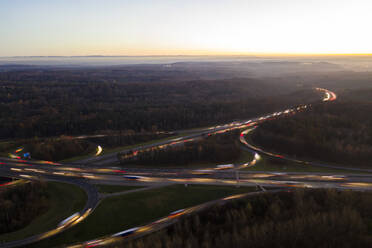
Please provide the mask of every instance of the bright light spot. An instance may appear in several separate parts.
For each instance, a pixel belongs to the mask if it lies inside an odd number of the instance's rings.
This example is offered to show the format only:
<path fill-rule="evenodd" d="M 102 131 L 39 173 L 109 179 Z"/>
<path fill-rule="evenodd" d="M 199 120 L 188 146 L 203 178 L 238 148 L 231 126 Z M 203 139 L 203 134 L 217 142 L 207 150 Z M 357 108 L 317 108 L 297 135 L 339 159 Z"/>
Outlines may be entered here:
<path fill-rule="evenodd" d="M 99 144 L 97 147 L 97 151 L 95 155 L 95 156 L 99 156 L 101 154 L 103 150 L 101 146 Z"/>

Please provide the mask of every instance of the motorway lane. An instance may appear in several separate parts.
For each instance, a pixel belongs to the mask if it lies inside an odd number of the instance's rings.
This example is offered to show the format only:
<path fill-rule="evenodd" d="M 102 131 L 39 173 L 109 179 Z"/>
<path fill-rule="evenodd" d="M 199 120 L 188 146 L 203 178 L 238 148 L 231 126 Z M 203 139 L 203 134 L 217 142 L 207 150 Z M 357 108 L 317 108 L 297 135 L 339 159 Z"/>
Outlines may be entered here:
<path fill-rule="evenodd" d="M 162 181 L 166 178 L 175 181 L 181 178 L 188 180 L 194 178 L 225 179 L 235 179 L 235 170 L 247 166 L 252 166 L 256 161 L 255 157 L 252 161 L 236 165 L 234 169 L 221 170 L 217 168 L 213 168 L 202 170 L 162 168 L 155 169 L 149 168 L 117 168 L 113 169 L 107 168 L 69 167 L 61 165 L 40 164 L 38 163 L 34 164 L 26 163 L 8 162 L 0 168 L 2 172 L 10 172 L 27 179 L 25 176 L 53 176 L 56 178 L 64 178 L 61 180 L 66 180 L 70 181 L 75 178 L 84 178 L 92 182 L 99 183 L 100 181 L 125 182 L 131 182 L 123 177 L 125 175 L 135 175 L 145 177 L 137 180 L 152 183 Z M 368 174 L 351 174 L 347 173 L 343 175 L 332 173 L 277 173 L 279 172 L 266 173 L 243 171 L 239 171 L 240 179 L 263 178 L 277 180 L 291 180 L 295 178 L 301 178 L 302 181 L 310 180 L 321 181 L 327 181 L 334 180 L 337 176 L 345 181 L 356 182 L 367 182 L 371 179 Z"/>
<path fill-rule="evenodd" d="M 43 170 L 48 173 L 40 173 L 40 169 L 32 168 L 32 171 L 24 171 L 20 172 L 10 170 L 14 167 L 1 167 L 0 173 L 4 175 L 10 175 L 26 179 L 31 175 L 31 178 L 40 176 L 49 180 L 58 180 L 73 183 L 80 182 L 86 182 L 86 184 L 112 182 L 110 183 L 123 184 L 142 183 L 146 185 L 150 185 L 162 183 L 179 183 L 218 184 L 233 185 L 237 184 L 235 171 L 234 169 L 224 170 L 216 170 L 209 174 L 195 175 L 192 170 L 180 169 L 164 169 L 126 168 L 126 175 L 131 175 L 142 176 L 135 180 L 124 178 L 122 173 L 118 174 L 101 171 L 97 172 L 85 171 L 77 173 L 70 173 L 54 175 L 58 167 L 50 166 L 49 170 L 45 169 L 45 164 Z M 290 184 L 302 186 L 305 181 L 307 184 L 312 183 L 316 186 L 319 184 L 336 183 L 340 185 L 346 183 L 367 183 L 362 188 L 371 189 L 372 177 L 367 174 L 352 174 L 346 173 L 342 174 L 332 173 L 304 173 L 256 172 L 240 171 L 239 184 L 255 185 L 256 183 L 268 185 L 277 185 L 281 183 Z M 87 178 L 83 181 L 82 178 Z"/>
<path fill-rule="evenodd" d="M 133 182 L 137 182 L 150 184 L 163 183 L 219 183 L 232 184 L 236 183 L 235 178 L 235 169 L 221 170 L 212 170 L 213 168 L 207 172 L 200 173 L 200 170 L 178 169 L 160 169 L 138 168 L 125 168 L 121 170 L 117 170 L 93 168 L 77 168 L 39 164 L 34 165 L 18 163 L 11 163 L 7 166 L 1 166 L 2 175 L 6 172 L 25 178 L 38 176 L 50 178 L 51 177 L 69 181 L 81 178 L 86 178 L 91 183 L 111 182 L 129 184 Z M 240 171 L 240 181 L 256 179 L 271 181 L 271 183 L 277 184 L 277 181 L 308 181 L 327 182 L 338 181 L 355 183 L 356 182 L 367 183 L 371 182 L 371 177 L 367 174 L 356 174 L 314 173 L 302 173 L 258 172 Z M 123 179 L 123 175 L 129 175 L 142 176 L 136 180 Z"/>

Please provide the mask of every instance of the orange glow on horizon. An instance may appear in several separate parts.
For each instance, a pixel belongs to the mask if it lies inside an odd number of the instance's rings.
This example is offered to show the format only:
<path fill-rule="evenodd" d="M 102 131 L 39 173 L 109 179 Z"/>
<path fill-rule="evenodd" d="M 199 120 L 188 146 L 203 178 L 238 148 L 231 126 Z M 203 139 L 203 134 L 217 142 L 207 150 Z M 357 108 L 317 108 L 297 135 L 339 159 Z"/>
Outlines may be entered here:
<path fill-rule="evenodd" d="M 93 56 L 112 57 L 168 57 L 178 57 L 185 56 L 183 57 L 191 56 L 207 56 L 211 57 L 215 56 L 228 57 L 242 57 L 246 56 L 269 57 L 325 57 L 332 56 L 349 57 L 356 56 L 365 57 L 372 56 L 372 53 L 283 53 L 255 52 L 250 53 L 240 52 L 224 52 L 202 51 L 165 51 L 163 52 L 133 53 L 119 53 L 81 54 L 74 54 L 58 55 L 54 54 L 42 55 L 29 55 L 29 57 L 37 56 L 46 57 L 60 56 L 63 57 Z M 24 57 L 22 56 L 0 56 L 0 57 Z"/>

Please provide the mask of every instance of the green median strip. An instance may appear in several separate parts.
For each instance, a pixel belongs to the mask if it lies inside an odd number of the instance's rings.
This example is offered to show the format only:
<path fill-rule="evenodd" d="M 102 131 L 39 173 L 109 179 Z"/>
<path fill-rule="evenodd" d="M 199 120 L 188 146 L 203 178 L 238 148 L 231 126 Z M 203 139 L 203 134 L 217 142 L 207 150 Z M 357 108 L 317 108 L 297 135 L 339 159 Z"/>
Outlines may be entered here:
<path fill-rule="evenodd" d="M 47 212 L 34 219 L 29 225 L 17 231 L 10 233 L 0 235 L 0 242 L 7 242 L 15 240 L 23 239 L 34 235 L 43 233 L 56 227 L 62 220 L 83 209 L 87 199 L 85 192 L 77 186 L 69 184 L 53 182 L 48 182 L 47 185 L 48 187 L 47 191 L 48 191 L 50 206 Z"/>
<path fill-rule="evenodd" d="M 125 230 L 129 228 L 145 224 L 167 215 L 173 211 L 203 203 L 212 200 L 221 198 L 230 195 L 254 191 L 256 188 L 248 187 L 242 187 L 238 188 L 234 187 L 202 185 L 190 185 L 186 187 L 183 185 L 173 185 L 167 187 L 151 189 L 144 191 L 131 193 L 124 195 L 112 197 L 104 199 L 92 214 L 84 221 L 60 234 L 43 241 L 36 243 L 31 247 L 51 247 L 86 241 L 110 234 Z"/>

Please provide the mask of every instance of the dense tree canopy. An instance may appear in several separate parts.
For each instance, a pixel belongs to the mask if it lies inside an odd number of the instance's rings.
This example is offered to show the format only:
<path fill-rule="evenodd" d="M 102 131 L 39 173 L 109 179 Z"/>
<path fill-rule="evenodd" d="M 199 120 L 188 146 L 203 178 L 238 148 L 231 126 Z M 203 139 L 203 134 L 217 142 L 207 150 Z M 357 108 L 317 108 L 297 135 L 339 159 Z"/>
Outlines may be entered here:
<path fill-rule="evenodd" d="M 306 159 L 312 159 L 344 164 L 350 166 L 372 166 L 372 92 L 370 89 L 363 91 L 347 91 L 340 95 L 339 100 L 333 103 L 316 105 L 309 111 L 285 118 L 264 123 L 253 133 L 253 141 L 266 149 Z"/>
<path fill-rule="evenodd" d="M 152 165 L 158 166 L 167 165 L 173 166 L 182 165 L 188 165 L 198 163 L 202 164 L 209 163 L 231 163 L 237 160 L 241 153 L 240 145 L 238 141 L 239 131 L 236 130 L 231 132 L 209 136 L 203 139 L 197 139 L 197 140 L 185 143 L 176 144 L 163 149 L 157 149 L 149 151 L 140 152 L 135 156 L 130 156 L 133 151 L 122 153 L 117 156 L 122 164 L 129 164 Z"/>
<path fill-rule="evenodd" d="M 46 184 L 39 182 L 29 182 L 29 183 L 13 186 L 0 188 L 0 234 L 14 231 L 19 229 L 25 226 L 33 220 L 37 216 L 44 212 L 48 209 L 48 198 L 46 190 Z"/>
<path fill-rule="evenodd" d="M 332 190 L 298 190 L 294 192 L 283 192 L 275 194 L 265 194 L 241 200 L 236 200 L 222 206 L 217 206 L 191 216 L 184 217 L 181 221 L 166 229 L 138 240 L 127 243 L 123 243 L 123 247 L 134 248 L 152 247 L 157 248 L 183 247 L 187 248 L 210 247 L 220 248 L 231 247 L 241 248 L 272 247 L 301 247 L 305 248 L 320 247 L 371 247 L 372 240 L 369 235 L 370 231 L 372 213 L 370 207 L 372 203 L 372 194 L 364 192 L 343 192 Z"/>
<path fill-rule="evenodd" d="M 0 130 L 0 138 L 41 137 L 49 136 L 90 134 L 107 130 L 128 130 L 141 131 L 172 130 L 195 127 L 255 116 L 265 112 L 277 111 L 283 106 L 293 105 L 299 102 L 317 100 L 318 96 L 310 91 L 293 92 L 297 89 L 284 84 L 278 85 L 275 80 L 243 79 L 205 80 L 198 80 L 182 81 L 182 76 L 172 82 L 167 79 L 169 72 L 153 71 L 142 75 L 142 71 L 135 71 L 137 76 L 132 80 L 128 76 L 129 72 L 112 69 L 108 71 L 83 69 L 67 70 L 48 70 L 35 70 L 4 72 L 0 73 L 0 120 L 2 124 Z M 155 80 L 148 80 L 154 74 L 158 75 Z"/>

